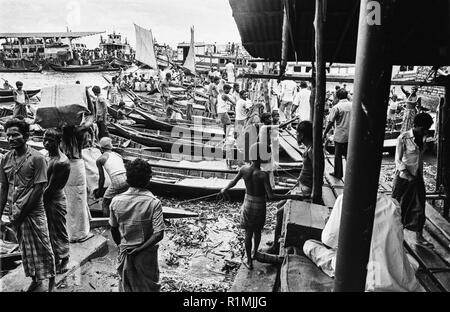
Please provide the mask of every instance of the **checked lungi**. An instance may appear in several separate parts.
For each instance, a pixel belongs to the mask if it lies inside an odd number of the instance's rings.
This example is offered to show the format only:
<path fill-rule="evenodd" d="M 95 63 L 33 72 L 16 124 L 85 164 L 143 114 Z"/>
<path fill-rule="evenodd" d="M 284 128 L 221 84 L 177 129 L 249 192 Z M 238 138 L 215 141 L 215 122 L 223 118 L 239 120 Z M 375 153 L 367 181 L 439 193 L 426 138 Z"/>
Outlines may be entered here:
<path fill-rule="evenodd" d="M 266 217 L 266 200 L 265 196 L 261 197 L 258 197 L 246 194 L 244 200 L 244 202 L 241 208 L 241 218 L 240 222 L 241 228 L 248 230 L 262 230 L 264 226 Z"/>
<path fill-rule="evenodd" d="M 120 277 L 119 292 L 159 292 L 161 287 L 159 280 L 160 274 L 158 262 L 158 245 L 147 248 L 133 257 L 127 254 L 134 249 L 122 249 L 119 255 L 119 260 L 118 273 Z"/>
<path fill-rule="evenodd" d="M 104 195 L 104 197 L 102 203 L 102 208 L 104 215 L 109 216 L 109 208 L 111 201 L 114 197 L 115 196 L 124 192 L 128 190 L 129 186 L 126 180 L 126 174 L 120 174 L 110 177 L 111 181 L 110 185 L 107 189 Z"/>
<path fill-rule="evenodd" d="M 50 231 L 50 239 L 54 254 L 56 259 L 58 260 L 66 258 L 69 256 L 69 240 L 66 223 L 67 206 L 66 202 L 66 198 L 64 193 L 62 190 L 55 193 L 50 201 L 46 205 L 49 233 Z"/>
<path fill-rule="evenodd" d="M 22 261 L 25 273 L 26 276 L 31 277 L 36 281 L 47 279 L 55 276 L 55 259 L 50 242 L 49 231 L 47 223 L 47 219 L 43 207 L 40 209 L 35 209 L 28 215 L 20 226 L 17 232 L 18 241 L 21 249 Z"/>

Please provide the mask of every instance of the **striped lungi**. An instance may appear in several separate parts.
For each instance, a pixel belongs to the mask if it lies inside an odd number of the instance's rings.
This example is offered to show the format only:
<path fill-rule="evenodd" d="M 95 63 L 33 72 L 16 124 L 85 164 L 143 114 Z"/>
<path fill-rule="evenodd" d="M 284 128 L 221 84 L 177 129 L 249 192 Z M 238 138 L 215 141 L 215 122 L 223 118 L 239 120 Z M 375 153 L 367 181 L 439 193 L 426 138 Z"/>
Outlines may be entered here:
<path fill-rule="evenodd" d="M 266 217 L 266 200 L 265 196 L 261 197 L 258 197 L 246 194 L 244 200 L 244 202 L 241 208 L 241 218 L 240 222 L 241 228 L 249 230 L 262 230 L 264 226 Z"/>
<path fill-rule="evenodd" d="M 50 201 L 46 205 L 47 217 L 51 243 L 56 260 L 63 259 L 69 257 L 69 240 L 66 223 L 67 206 L 66 202 L 66 198 L 64 193 L 62 190 L 55 193 Z"/>
<path fill-rule="evenodd" d="M 129 186 L 126 180 L 126 175 L 124 172 L 123 174 L 119 174 L 111 177 L 110 176 L 111 182 L 110 186 L 107 189 L 104 195 L 104 198 L 112 198 L 116 195 L 120 194 L 128 190 Z"/>
<path fill-rule="evenodd" d="M 32 277 L 36 281 L 47 279 L 55 276 L 55 258 L 51 246 L 47 221 L 47 220 L 43 207 L 30 212 L 18 229 L 17 234 L 22 256 L 22 263 L 24 268 L 25 276 Z"/>

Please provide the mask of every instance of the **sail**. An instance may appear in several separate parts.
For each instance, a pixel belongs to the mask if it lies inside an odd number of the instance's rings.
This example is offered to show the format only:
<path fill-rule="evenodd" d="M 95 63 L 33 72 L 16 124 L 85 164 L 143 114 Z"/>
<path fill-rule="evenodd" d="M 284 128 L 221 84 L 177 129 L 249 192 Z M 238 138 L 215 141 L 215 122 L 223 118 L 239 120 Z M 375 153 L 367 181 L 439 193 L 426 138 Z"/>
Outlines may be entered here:
<path fill-rule="evenodd" d="M 189 51 L 183 66 L 184 67 L 190 71 L 191 73 L 195 75 L 196 74 L 195 57 L 195 53 L 194 34 L 194 28 L 192 25 L 191 30 L 191 39 Z"/>
<path fill-rule="evenodd" d="M 158 69 L 157 61 L 153 43 L 153 38 L 151 30 L 145 29 L 135 24 L 134 23 L 136 34 L 136 50 L 135 59 L 144 64 L 149 66 L 154 69 Z"/>

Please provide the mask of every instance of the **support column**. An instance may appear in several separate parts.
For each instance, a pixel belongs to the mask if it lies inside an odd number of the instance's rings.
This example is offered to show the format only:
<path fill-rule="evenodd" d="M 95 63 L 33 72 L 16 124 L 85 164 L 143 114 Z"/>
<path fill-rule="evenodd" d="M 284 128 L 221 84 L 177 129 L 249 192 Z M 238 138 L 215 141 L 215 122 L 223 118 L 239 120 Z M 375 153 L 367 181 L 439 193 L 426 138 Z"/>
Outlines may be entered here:
<path fill-rule="evenodd" d="M 446 199 L 444 201 L 444 207 L 443 216 L 448 220 L 449 216 L 450 206 L 450 80 L 448 80 L 445 89 L 445 101 L 444 101 L 440 116 L 441 124 L 442 125 L 441 130 L 440 136 L 442 137 L 441 144 L 442 142 L 442 156 L 441 161 L 442 175 L 441 175 L 444 188 L 444 191 L 446 195 Z"/>
<path fill-rule="evenodd" d="M 378 0 L 381 8 L 381 25 L 372 25 L 367 19 L 369 0 L 361 0 L 357 53 L 356 57 L 355 94 L 353 102 L 345 185 L 341 219 L 337 255 L 336 272 L 334 288 L 335 292 L 343 292 L 352 291 L 363 292 L 365 287 L 374 216 L 382 157 L 382 153 L 392 70 L 392 64 L 388 61 L 391 54 L 390 24 L 393 19 L 391 7 L 396 0 Z"/>
<path fill-rule="evenodd" d="M 319 204 L 323 203 L 322 193 L 324 165 L 323 140 L 322 142 L 325 98 L 326 88 L 326 67 L 324 51 L 324 28 L 326 16 L 326 0 L 316 0 L 316 7 L 314 24 L 315 32 L 315 53 L 316 67 L 315 90 L 314 116 L 313 123 L 313 184 L 312 199 L 313 203 Z"/>

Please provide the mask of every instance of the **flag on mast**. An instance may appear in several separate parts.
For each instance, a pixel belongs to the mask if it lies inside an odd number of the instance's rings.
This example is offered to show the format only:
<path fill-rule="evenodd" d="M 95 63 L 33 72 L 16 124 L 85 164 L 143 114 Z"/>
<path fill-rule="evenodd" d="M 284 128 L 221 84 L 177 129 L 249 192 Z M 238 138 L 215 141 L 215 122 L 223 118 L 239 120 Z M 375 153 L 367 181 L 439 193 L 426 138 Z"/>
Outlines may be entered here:
<path fill-rule="evenodd" d="M 194 30 L 194 26 L 192 26 L 191 29 L 191 39 L 189 51 L 183 66 L 184 67 L 190 71 L 193 75 L 196 75 L 195 56 Z"/>

